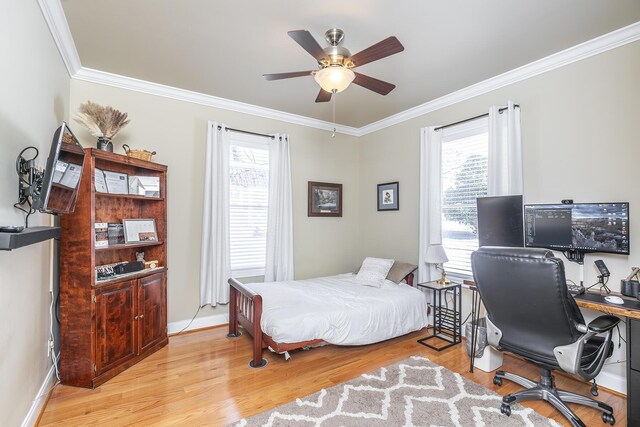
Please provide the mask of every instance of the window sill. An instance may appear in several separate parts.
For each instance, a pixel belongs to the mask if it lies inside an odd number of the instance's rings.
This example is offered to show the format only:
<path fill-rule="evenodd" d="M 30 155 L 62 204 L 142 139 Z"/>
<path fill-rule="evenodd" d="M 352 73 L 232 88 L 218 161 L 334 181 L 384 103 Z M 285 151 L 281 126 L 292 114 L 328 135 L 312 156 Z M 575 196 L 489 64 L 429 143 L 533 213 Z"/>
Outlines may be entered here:
<path fill-rule="evenodd" d="M 234 278 L 242 278 L 253 277 L 264 276 L 265 271 L 264 268 L 257 268 L 253 269 L 233 270 L 232 270 L 230 275 Z"/>

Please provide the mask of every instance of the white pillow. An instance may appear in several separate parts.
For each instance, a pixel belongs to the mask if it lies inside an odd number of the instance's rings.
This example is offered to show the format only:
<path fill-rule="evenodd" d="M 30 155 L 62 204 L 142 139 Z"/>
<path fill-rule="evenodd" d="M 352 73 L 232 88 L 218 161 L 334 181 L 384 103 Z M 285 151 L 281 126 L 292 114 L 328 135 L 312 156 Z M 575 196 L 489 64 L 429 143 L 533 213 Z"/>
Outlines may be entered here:
<path fill-rule="evenodd" d="M 393 259 L 384 259 L 367 257 L 363 262 L 359 271 L 354 280 L 358 284 L 380 288 L 386 279 L 388 273 L 393 265 L 394 261 Z"/>

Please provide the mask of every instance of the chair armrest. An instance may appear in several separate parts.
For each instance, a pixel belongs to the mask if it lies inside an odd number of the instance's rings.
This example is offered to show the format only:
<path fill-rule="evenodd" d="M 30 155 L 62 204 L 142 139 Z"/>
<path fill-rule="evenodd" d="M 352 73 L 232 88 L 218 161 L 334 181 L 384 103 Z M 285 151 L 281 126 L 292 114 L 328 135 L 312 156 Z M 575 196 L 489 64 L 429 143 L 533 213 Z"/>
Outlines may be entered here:
<path fill-rule="evenodd" d="M 620 321 L 618 317 L 610 315 L 604 315 L 598 317 L 592 321 L 588 325 L 588 330 L 598 333 L 606 332 L 616 326 Z"/>

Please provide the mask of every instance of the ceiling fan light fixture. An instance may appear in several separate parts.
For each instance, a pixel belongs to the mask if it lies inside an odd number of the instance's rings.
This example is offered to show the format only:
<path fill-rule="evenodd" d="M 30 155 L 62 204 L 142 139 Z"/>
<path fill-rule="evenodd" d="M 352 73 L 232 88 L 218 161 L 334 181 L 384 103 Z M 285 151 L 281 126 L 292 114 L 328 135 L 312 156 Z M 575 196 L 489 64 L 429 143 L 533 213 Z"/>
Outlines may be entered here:
<path fill-rule="evenodd" d="M 330 66 L 317 71 L 314 76 L 315 81 L 322 87 L 322 89 L 328 92 L 333 93 L 341 92 L 347 88 L 355 78 L 355 73 L 348 68 L 340 65 L 336 66 Z"/>

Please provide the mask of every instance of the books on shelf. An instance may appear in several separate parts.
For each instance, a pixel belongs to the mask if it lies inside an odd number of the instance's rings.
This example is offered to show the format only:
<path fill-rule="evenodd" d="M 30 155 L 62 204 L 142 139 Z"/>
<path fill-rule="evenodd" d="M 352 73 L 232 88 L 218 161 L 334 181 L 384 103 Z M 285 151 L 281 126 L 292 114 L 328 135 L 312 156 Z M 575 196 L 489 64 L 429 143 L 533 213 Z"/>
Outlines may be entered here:
<path fill-rule="evenodd" d="M 124 227 L 122 223 L 108 223 L 108 242 L 109 246 L 116 245 L 120 245 L 125 244 L 124 233 Z"/>
<path fill-rule="evenodd" d="M 95 223 L 95 248 L 106 247 L 109 245 L 108 238 L 108 223 Z"/>
<path fill-rule="evenodd" d="M 149 176 L 129 175 L 125 173 L 116 172 L 95 168 L 95 176 L 94 183 L 96 192 L 103 193 L 129 195 L 134 195 L 157 198 L 161 198 L 160 185 L 160 176 Z"/>

